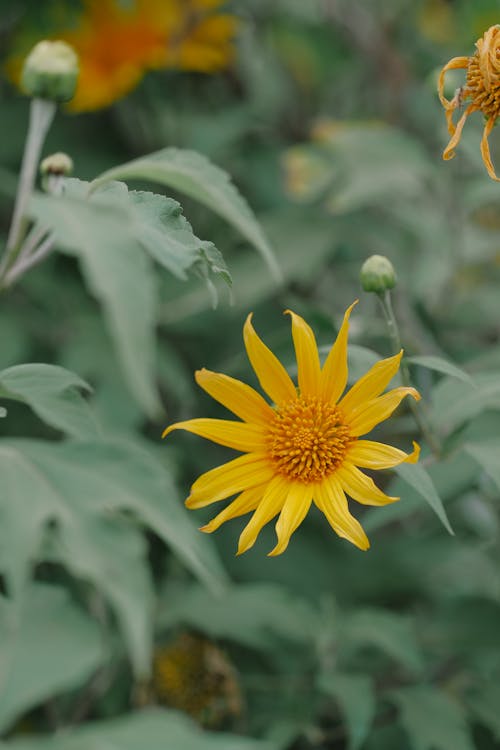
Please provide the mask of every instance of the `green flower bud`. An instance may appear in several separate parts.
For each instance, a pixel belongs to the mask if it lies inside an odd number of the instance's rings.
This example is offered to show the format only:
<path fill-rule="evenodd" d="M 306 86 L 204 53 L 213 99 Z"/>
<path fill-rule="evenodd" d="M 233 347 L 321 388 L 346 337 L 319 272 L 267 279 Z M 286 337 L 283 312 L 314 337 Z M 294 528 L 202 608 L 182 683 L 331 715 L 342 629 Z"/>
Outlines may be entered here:
<path fill-rule="evenodd" d="M 59 102 L 69 101 L 74 95 L 79 71 L 78 57 L 72 47 L 62 41 L 50 41 L 44 40 L 35 45 L 24 62 L 21 79 L 21 85 L 23 89 L 29 96 Z"/>
<path fill-rule="evenodd" d="M 43 176 L 49 175 L 66 176 L 72 173 L 73 169 L 73 161 L 70 156 L 62 152 L 58 152 L 53 154 L 52 154 L 43 159 L 40 165 L 40 174 Z"/>
<path fill-rule="evenodd" d="M 362 266 L 360 274 L 360 279 L 362 287 L 366 292 L 373 292 L 379 294 L 391 289 L 396 285 L 397 277 L 392 264 L 385 256 L 377 255 L 373 255 L 368 258 Z"/>

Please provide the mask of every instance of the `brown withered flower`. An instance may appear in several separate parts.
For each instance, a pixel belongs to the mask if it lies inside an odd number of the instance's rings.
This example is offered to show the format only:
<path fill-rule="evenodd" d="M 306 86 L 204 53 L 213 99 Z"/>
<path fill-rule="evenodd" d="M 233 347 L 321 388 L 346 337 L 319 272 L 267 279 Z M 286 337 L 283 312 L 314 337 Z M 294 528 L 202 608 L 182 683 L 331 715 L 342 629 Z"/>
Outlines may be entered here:
<path fill-rule="evenodd" d="M 460 140 L 464 125 L 469 115 L 476 111 L 481 111 L 486 119 L 481 142 L 481 155 L 489 176 L 496 181 L 500 181 L 496 174 L 491 159 L 488 138 L 500 113 L 500 24 L 489 28 L 476 43 L 476 51 L 471 57 L 461 56 L 453 58 L 443 67 L 439 77 L 438 86 L 439 97 L 445 111 L 448 128 L 451 138 L 443 153 L 443 159 L 448 160 L 455 156 L 455 148 Z M 465 85 L 457 90 L 453 98 L 449 101 L 444 95 L 444 84 L 446 72 L 455 69 L 467 69 Z M 468 103 L 457 124 L 453 122 L 454 112 L 466 103 Z"/>

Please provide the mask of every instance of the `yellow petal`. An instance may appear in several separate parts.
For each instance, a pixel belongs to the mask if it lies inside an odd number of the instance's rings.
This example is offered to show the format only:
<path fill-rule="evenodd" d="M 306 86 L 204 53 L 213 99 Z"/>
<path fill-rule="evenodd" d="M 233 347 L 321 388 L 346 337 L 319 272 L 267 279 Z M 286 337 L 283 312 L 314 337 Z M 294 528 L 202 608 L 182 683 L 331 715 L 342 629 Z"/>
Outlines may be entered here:
<path fill-rule="evenodd" d="M 338 536 L 346 539 L 362 550 L 367 550 L 370 546 L 369 541 L 360 523 L 349 512 L 347 500 L 344 491 L 335 477 L 331 476 L 320 484 L 316 485 L 314 489 L 314 501 L 317 506 L 325 515 L 331 526 Z"/>
<path fill-rule="evenodd" d="M 421 398 L 419 393 L 413 387 L 398 387 L 377 398 L 368 401 L 351 415 L 349 423 L 349 430 L 351 435 L 356 437 L 367 433 L 372 430 L 375 426 L 389 417 L 399 405 L 403 398 L 409 395 L 413 397 L 417 402 Z"/>
<path fill-rule="evenodd" d="M 195 376 L 197 384 L 216 400 L 243 420 L 252 423 L 267 424 L 273 418 L 274 412 L 261 395 L 250 386 L 224 374 L 203 369 L 196 372 Z"/>
<path fill-rule="evenodd" d="M 260 426 L 226 420 L 200 418 L 177 423 L 170 426 L 163 432 L 162 437 L 166 437 L 172 430 L 182 429 L 210 440 L 214 442 L 239 451 L 246 452 L 265 451 L 266 445 L 264 429 Z"/>
<path fill-rule="evenodd" d="M 453 58 L 443 67 L 440 73 L 438 81 L 438 94 L 443 107 L 448 108 L 451 104 L 450 100 L 446 99 L 444 95 L 444 85 L 446 72 L 453 69 L 468 68 L 469 58 L 464 56 Z"/>
<path fill-rule="evenodd" d="M 264 526 L 276 516 L 280 511 L 285 501 L 290 483 L 281 476 L 274 476 L 267 487 L 263 497 L 249 522 L 240 535 L 237 554 L 239 555 L 245 552 L 254 545 L 258 535 Z"/>
<path fill-rule="evenodd" d="M 358 502 L 365 505 L 382 506 L 399 500 L 399 498 L 389 496 L 382 492 L 375 484 L 371 478 L 367 476 L 353 465 L 345 462 L 337 471 L 335 475 L 345 492 L 351 497 Z"/>
<path fill-rule="evenodd" d="M 452 133 L 452 137 L 443 152 L 442 158 L 445 160 L 451 160 L 455 155 L 455 149 L 460 140 L 464 125 L 469 115 L 477 109 L 476 105 L 472 104 L 467 107 L 467 108 L 458 122 L 456 128 L 452 123 L 451 118 L 447 116 L 449 130 Z"/>
<path fill-rule="evenodd" d="M 272 478 L 273 472 L 265 455 L 257 453 L 251 453 L 244 455 L 211 470 L 200 476 L 192 486 L 190 495 L 186 501 L 186 506 L 191 509 L 200 508 L 215 502 L 229 497 L 239 492 L 267 482 Z"/>
<path fill-rule="evenodd" d="M 224 523 L 228 520 L 241 516 L 256 509 L 264 494 L 267 485 L 261 485 L 243 492 L 222 511 L 204 526 L 199 529 L 206 533 L 211 533 L 215 531 Z"/>
<path fill-rule="evenodd" d="M 367 373 L 355 383 L 345 396 L 340 400 L 339 405 L 349 421 L 349 416 L 353 411 L 361 406 L 367 401 L 373 399 L 382 393 L 390 381 L 398 371 L 403 351 L 402 349 L 398 354 L 380 361 L 373 365 Z"/>
<path fill-rule="evenodd" d="M 297 398 L 296 389 L 291 379 L 283 366 L 276 357 L 258 336 L 252 326 L 250 313 L 244 325 L 244 341 L 248 356 L 259 381 L 263 389 L 276 404 Z"/>
<path fill-rule="evenodd" d="M 500 178 L 496 174 L 491 158 L 488 140 L 489 135 L 491 132 L 495 123 L 496 119 L 495 117 L 490 117 L 487 121 L 485 125 L 481 142 L 481 152 L 482 158 L 490 178 L 496 181 L 500 181 Z"/>
<path fill-rule="evenodd" d="M 311 505 L 313 492 L 312 485 L 302 484 L 297 483 L 290 486 L 288 494 L 276 525 L 276 530 L 278 539 L 278 543 L 275 547 L 269 554 L 269 556 L 275 556 L 280 554 L 285 551 L 289 543 L 291 536 L 302 522 L 307 514 Z"/>
<path fill-rule="evenodd" d="M 413 442 L 414 451 L 410 454 L 406 454 L 403 450 L 378 442 L 366 440 L 357 440 L 354 444 L 348 451 L 346 455 L 346 460 L 358 467 L 378 470 L 383 469 L 391 468 L 404 462 L 411 463 L 416 463 L 418 460 L 420 449 L 417 443 Z"/>
<path fill-rule="evenodd" d="M 298 383 L 301 395 L 306 396 L 310 396 L 317 395 L 320 375 L 320 361 L 315 337 L 313 332 L 309 325 L 301 317 L 289 310 L 284 311 L 292 317 L 292 334 L 296 356 L 298 371 Z"/>
<path fill-rule="evenodd" d="M 359 300 L 356 300 L 345 312 L 343 321 L 335 342 L 332 347 L 323 366 L 320 378 L 320 389 L 322 398 L 332 403 L 336 403 L 344 391 L 347 383 L 348 372 L 347 357 L 349 318 L 352 310 Z"/>

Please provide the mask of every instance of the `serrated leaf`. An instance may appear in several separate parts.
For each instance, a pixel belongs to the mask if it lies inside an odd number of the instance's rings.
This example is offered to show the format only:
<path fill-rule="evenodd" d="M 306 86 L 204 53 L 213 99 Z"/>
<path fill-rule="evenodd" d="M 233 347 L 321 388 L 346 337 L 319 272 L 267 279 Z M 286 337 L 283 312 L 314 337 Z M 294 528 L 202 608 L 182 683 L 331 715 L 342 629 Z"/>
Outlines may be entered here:
<path fill-rule="evenodd" d="M 342 639 L 352 648 L 368 645 L 377 647 L 412 671 L 418 672 L 422 667 L 422 660 L 421 653 L 416 641 L 413 625 L 410 618 L 383 609 L 365 608 L 356 611 L 346 617 L 342 624 Z"/>
<path fill-rule="evenodd" d="M 38 363 L 21 365 L 9 368 L 0 372 L 0 398 L 10 399 L 25 402 L 46 423 L 76 438 L 90 438 L 99 436 L 99 429 L 96 419 L 87 403 L 81 395 L 80 390 L 90 391 L 90 386 L 75 374 L 63 368 L 52 365 Z"/>
<path fill-rule="evenodd" d="M 454 364 L 440 357 L 436 356 L 418 355 L 418 356 L 405 357 L 405 362 L 412 365 L 416 365 L 442 373 L 460 380 L 474 387 L 474 382 L 468 373 Z"/>
<path fill-rule="evenodd" d="M 195 574 L 214 588 L 223 586 L 224 576 L 209 540 L 200 536 L 192 526 L 163 467 L 138 446 L 121 443 L 46 443 L 42 441 L 0 440 L 0 541 L 3 552 L 3 569 L 9 590 L 18 595 L 25 585 L 31 563 L 43 558 L 40 548 L 50 522 L 56 522 L 56 554 L 66 566 L 89 580 L 109 599 L 119 618 L 136 672 L 142 675 L 147 674 L 150 664 L 152 591 L 146 558 L 147 553 L 141 533 L 123 522 L 122 511 L 132 512 L 140 522 L 150 528 L 167 543 Z"/>
<path fill-rule="evenodd" d="M 149 708 L 145 710 L 112 720 L 90 723 L 73 731 L 61 732 L 50 738 L 22 738 L 9 742 L 5 747 L 14 750 L 137 750 L 140 746 L 150 750 L 275 750 L 273 744 L 228 733 L 204 732 L 188 717 L 176 711 L 156 708 Z"/>
<path fill-rule="evenodd" d="M 258 649 L 274 649 L 278 640 L 301 642 L 310 642 L 317 624 L 316 615 L 310 604 L 278 585 L 269 583 L 241 584 L 228 588 L 216 597 L 199 586 L 191 586 L 188 590 L 184 585 L 180 591 L 167 591 L 165 595 L 165 610 L 159 615 L 163 625 L 176 625 L 181 623 L 198 629 L 214 638 L 222 638 L 238 642 Z"/>
<path fill-rule="evenodd" d="M 335 699 L 338 703 L 347 726 L 348 734 L 348 750 L 357 750 L 368 736 L 375 714 L 376 705 L 374 685 L 372 678 L 366 675 L 337 672 L 333 674 L 321 674 L 317 685 L 321 691 Z"/>
<path fill-rule="evenodd" d="M 205 243 L 194 235 L 191 226 L 183 216 L 180 204 L 175 200 L 149 192 L 139 191 L 129 191 L 129 197 L 135 209 L 134 222 L 134 233 L 137 240 L 152 257 L 174 275 L 183 280 L 187 278 L 187 270 L 202 257 Z"/>
<path fill-rule="evenodd" d="M 474 745 L 470 737 L 462 708 L 444 693 L 434 686 L 419 685 L 389 692 L 388 698 L 399 706 L 401 714 L 401 721 L 409 737 L 414 750 L 474 750 Z"/>
<path fill-rule="evenodd" d="M 470 455 L 483 469 L 500 489 L 500 440 L 497 441 L 492 441 L 472 443 L 466 443 L 463 447 L 464 451 Z"/>
<path fill-rule="evenodd" d="M 450 534 L 454 534 L 441 499 L 428 472 L 420 465 L 401 464 L 394 469 L 401 479 L 408 484 L 429 504 L 445 527 Z"/>
<path fill-rule="evenodd" d="M 133 235 L 133 210 L 128 201 L 126 187 L 104 191 L 88 201 L 81 195 L 84 183 L 70 180 L 69 193 L 58 197 L 38 195 L 33 198 L 31 214 L 55 231 L 57 245 L 78 256 L 87 285 L 101 303 L 132 393 L 149 415 L 155 416 L 161 409 L 154 381 L 156 289 L 151 262 Z"/>
<path fill-rule="evenodd" d="M 259 251 L 277 280 L 281 280 L 281 273 L 270 245 L 254 215 L 247 203 L 237 190 L 227 174 L 201 154 L 193 151 L 174 148 L 166 148 L 148 156 L 137 159 L 104 172 L 91 184 L 91 191 L 112 180 L 127 180 L 131 179 L 152 180 L 181 192 L 202 203 L 221 216 L 238 229 Z"/>
<path fill-rule="evenodd" d="M 101 636 L 97 624 L 74 603 L 67 592 L 62 589 L 42 584 L 33 584 L 25 593 L 21 607 L 17 609 L 14 604 L 0 597 L 0 731 L 6 730 L 19 715 L 43 701 L 61 692 L 81 685 L 101 663 L 104 655 Z"/>

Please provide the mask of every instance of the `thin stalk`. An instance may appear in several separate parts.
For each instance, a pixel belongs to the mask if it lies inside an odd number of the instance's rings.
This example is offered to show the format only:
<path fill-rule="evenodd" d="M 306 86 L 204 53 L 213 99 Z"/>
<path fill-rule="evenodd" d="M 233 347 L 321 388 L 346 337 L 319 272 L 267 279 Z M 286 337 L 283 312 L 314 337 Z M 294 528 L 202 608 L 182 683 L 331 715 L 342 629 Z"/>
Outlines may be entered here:
<path fill-rule="evenodd" d="M 442 446 L 440 441 L 433 431 L 422 403 L 409 399 L 409 405 L 419 429 L 426 440 L 433 453 L 437 458 L 441 456 L 442 452 Z M 389 289 L 384 292 L 377 295 L 380 301 L 394 353 L 399 353 L 401 350 L 401 337 L 398 324 L 393 310 L 391 297 Z M 403 358 L 400 369 L 402 381 L 405 386 L 411 386 L 411 380 L 408 367 Z"/>
<path fill-rule="evenodd" d="M 20 257 L 17 261 L 7 272 L 2 283 L 0 280 L 0 287 L 7 287 L 11 285 L 28 270 L 38 264 L 48 256 L 53 249 L 54 245 L 54 235 L 52 232 L 39 246 L 31 255 Z"/>
<path fill-rule="evenodd" d="M 31 102 L 28 131 L 25 144 L 15 204 L 4 256 L 0 265 L 0 278 L 2 277 L 15 258 L 22 240 L 23 230 L 23 225 L 35 181 L 41 151 L 56 111 L 56 104 L 49 100 L 34 98 Z"/>

